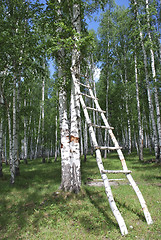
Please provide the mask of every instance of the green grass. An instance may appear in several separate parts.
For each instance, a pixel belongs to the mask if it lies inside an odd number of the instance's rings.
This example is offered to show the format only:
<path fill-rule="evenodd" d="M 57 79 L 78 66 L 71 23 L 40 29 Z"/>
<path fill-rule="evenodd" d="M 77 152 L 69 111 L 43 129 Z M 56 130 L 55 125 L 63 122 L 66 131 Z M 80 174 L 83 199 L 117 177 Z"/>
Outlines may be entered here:
<path fill-rule="evenodd" d="M 18 239 L 27 239 L 31 240 L 36 239 L 50 239 L 79 240 L 130 239 L 148 240 L 161 239 L 160 218 L 160 199 L 161 193 L 160 191 L 161 185 L 160 181 L 161 177 L 159 164 L 151 163 L 139 163 L 136 153 L 126 156 L 126 161 L 129 169 L 132 170 L 132 175 L 139 187 L 145 199 L 154 222 L 153 225 L 148 226 L 146 222 L 138 200 L 132 188 L 127 183 L 112 187 L 113 194 L 117 205 L 126 223 L 129 233 L 126 237 L 122 237 L 117 223 L 110 209 L 103 187 L 92 187 L 85 184 L 88 178 L 100 178 L 99 172 L 97 167 L 95 158 L 88 156 L 86 163 L 82 162 L 82 189 L 80 193 L 76 195 L 69 193 L 64 193 L 59 191 L 61 170 L 60 169 L 60 161 L 51 163 L 41 164 L 41 160 L 29 161 L 28 166 L 21 162 L 20 167 L 21 176 L 17 177 L 14 187 L 9 184 L 10 175 L 8 166 L 3 165 L 3 171 L 4 175 L 0 180 L 0 239 L 9 239 L 13 240 Z M 116 154 L 110 154 L 106 160 L 103 160 L 105 165 L 105 169 L 122 169 Z M 150 160 L 152 157 L 147 150 L 145 153 L 145 160 Z M 113 176 L 108 177 L 113 179 Z"/>

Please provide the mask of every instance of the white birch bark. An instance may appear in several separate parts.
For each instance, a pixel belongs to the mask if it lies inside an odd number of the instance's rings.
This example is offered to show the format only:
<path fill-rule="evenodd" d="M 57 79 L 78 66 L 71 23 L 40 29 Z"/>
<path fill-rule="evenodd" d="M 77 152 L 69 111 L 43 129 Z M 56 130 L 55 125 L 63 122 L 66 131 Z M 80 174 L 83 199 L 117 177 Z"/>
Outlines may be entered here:
<path fill-rule="evenodd" d="M 55 163 L 57 161 L 58 153 L 58 148 L 57 144 L 58 140 L 58 131 L 57 130 L 58 126 L 57 122 L 58 124 L 57 114 L 55 118 L 55 124 L 56 122 L 55 127 L 56 127 L 55 130 L 55 161 L 54 159 Z"/>
<path fill-rule="evenodd" d="M 143 34 L 141 30 L 141 24 L 138 16 L 137 1 L 135 0 L 134 1 L 136 8 L 136 14 L 138 18 L 138 24 L 140 37 L 140 41 L 143 53 L 144 63 L 145 75 L 147 91 L 148 98 L 148 102 L 150 115 L 152 121 L 152 125 L 154 140 L 154 144 L 155 156 L 157 159 L 158 151 L 158 147 L 157 130 L 156 125 L 154 117 L 154 110 L 152 100 L 150 89 L 149 82 L 148 71 L 147 56 L 144 44 L 143 38 Z"/>
<path fill-rule="evenodd" d="M 82 157 L 84 152 L 83 149 L 84 149 L 83 142 L 83 138 L 82 127 L 82 123 L 80 120 L 80 128 L 79 126 L 80 130 L 80 154 Z"/>
<path fill-rule="evenodd" d="M 161 126 L 160 113 L 160 109 L 158 97 L 157 81 L 156 74 L 155 62 L 154 53 L 152 47 L 150 49 L 151 63 L 152 74 L 154 82 L 155 82 L 154 86 L 154 90 L 155 102 L 156 108 L 157 124 L 158 131 L 159 143 L 159 157 L 161 161 Z M 151 36 L 150 29 L 150 25 L 149 8 L 149 0 L 146 0 L 146 12 L 148 27 L 148 35 L 151 45 L 152 46 L 153 46 L 152 38 Z"/>
<path fill-rule="evenodd" d="M 74 0 L 73 9 L 73 19 L 72 19 L 75 32 L 74 39 L 75 41 L 74 46 L 72 52 L 72 61 L 71 72 L 72 78 L 71 99 L 71 121 L 70 138 L 71 164 L 72 181 L 71 182 L 71 191 L 75 192 L 79 192 L 81 185 L 80 164 L 80 134 L 79 130 L 80 112 L 80 107 L 78 91 L 75 87 L 76 82 L 79 81 L 80 65 L 80 53 L 78 45 L 80 33 L 81 32 L 80 11 L 80 4 L 75 1 Z"/>
<path fill-rule="evenodd" d="M 35 153 L 34 158 L 35 160 L 37 158 L 38 148 L 39 140 L 40 136 L 41 122 L 41 113 L 42 109 L 40 104 L 40 111 L 39 120 L 38 129 L 36 141 Z"/>
<path fill-rule="evenodd" d="M 24 139 L 23 144 L 24 142 L 24 161 L 26 165 L 27 163 L 27 120 L 25 115 L 24 118 Z M 26 106 L 26 99 L 24 99 L 24 109 Z"/>
<path fill-rule="evenodd" d="M 61 47 L 58 53 L 58 76 L 60 80 L 61 78 L 61 85 L 59 91 L 59 118 L 60 122 L 59 125 L 61 138 L 60 142 L 61 160 L 61 189 L 65 191 L 69 191 L 71 187 L 71 172 L 70 153 L 70 143 L 69 138 L 70 140 L 69 131 L 69 125 L 67 107 L 67 101 L 65 85 L 66 85 L 66 78 L 63 70 L 64 68 L 64 55 L 65 55 L 63 47 Z M 58 152 L 57 143 L 57 115 L 56 117 L 56 134 L 55 155 L 55 160 L 56 162 Z M 58 22 L 61 21 L 61 10 L 60 6 L 61 4 L 61 0 L 58 0 L 59 7 L 58 10 Z M 59 27 L 56 32 L 59 32 L 63 30 Z M 59 42 L 58 45 L 60 44 Z"/>
<path fill-rule="evenodd" d="M 5 130 L 5 138 L 4 142 L 5 142 L 4 146 L 5 158 L 5 164 L 8 165 L 7 156 L 7 127 Z"/>
<path fill-rule="evenodd" d="M 62 78 L 63 81 L 59 91 L 59 115 L 60 123 L 61 143 L 61 189 L 65 191 L 69 191 L 71 187 L 71 173 L 70 154 L 70 150 L 69 131 L 69 126 L 67 108 L 67 100 L 65 88 L 66 78 L 62 75 L 64 75 L 63 72 L 61 65 L 64 62 L 60 61 L 59 63 L 58 74 L 59 78 Z M 62 48 L 62 52 L 63 54 L 63 50 Z"/>
<path fill-rule="evenodd" d="M 136 97 L 137 105 L 138 121 L 139 137 L 139 158 L 142 162 L 143 160 L 143 132 L 141 120 L 140 102 L 139 93 L 138 77 L 137 62 L 137 57 L 135 52 L 135 75 L 136 91 Z"/>
<path fill-rule="evenodd" d="M 86 155 L 87 157 L 88 147 L 88 136 L 87 127 L 87 123 L 85 120 L 84 129 L 84 161 L 85 163 L 87 159 Z"/>
<path fill-rule="evenodd" d="M 14 172 L 14 166 L 13 168 L 14 164 L 13 160 L 12 147 L 12 136 L 11 123 L 11 119 L 9 111 L 10 103 L 8 107 L 7 105 L 7 112 L 8 124 L 9 140 L 9 162 L 10 166 L 11 178 L 10 182 L 13 183 L 14 183 L 14 177 L 15 179 Z"/>
<path fill-rule="evenodd" d="M 131 124 L 129 114 L 129 108 L 128 99 L 129 97 L 127 85 L 128 84 L 127 75 L 126 59 L 126 55 L 125 46 L 124 49 L 124 61 L 125 77 L 125 89 L 126 89 L 125 93 L 126 109 L 127 118 L 128 134 L 128 153 L 131 154 L 131 147 L 132 149 L 131 142 Z"/>
<path fill-rule="evenodd" d="M 42 80 L 42 104 L 41 102 L 42 106 L 42 140 L 41 142 L 42 146 L 41 144 L 42 152 L 42 163 L 45 163 L 45 149 L 44 134 L 44 124 L 45 110 L 44 112 L 45 108 L 44 110 L 45 98 L 45 78 L 43 75 Z M 45 68 L 45 63 L 44 65 L 44 70 Z"/>
<path fill-rule="evenodd" d="M 13 162 L 13 167 L 12 165 L 13 169 L 12 170 L 15 176 L 16 176 L 20 174 L 19 171 L 18 154 L 18 147 L 17 136 L 16 115 L 16 81 L 14 78 L 13 94 L 13 128 L 12 132 L 13 130 L 12 142 L 13 142 L 12 146 Z M 15 182 L 11 182 L 12 184 Z"/>

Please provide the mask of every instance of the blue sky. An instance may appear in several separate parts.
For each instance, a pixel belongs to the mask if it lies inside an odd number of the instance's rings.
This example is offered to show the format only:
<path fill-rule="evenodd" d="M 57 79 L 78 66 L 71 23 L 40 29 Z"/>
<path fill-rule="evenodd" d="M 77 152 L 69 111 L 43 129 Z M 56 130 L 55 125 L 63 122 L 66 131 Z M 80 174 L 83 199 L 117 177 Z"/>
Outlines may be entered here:
<path fill-rule="evenodd" d="M 94 21 L 95 16 L 96 17 L 99 18 L 99 17 L 101 13 L 102 12 L 99 12 L 93 15 L 93 19 L 89 20 L 90 19 L 87 19 L 88 29 L 95 29 L 93 30 L 97 31 L 97 29 L 99 26 L 99 22 L 98 21 Z M 123 6 L 123 5 L 127 8 L 129 5 L 129 0 L 115 0 L 115 3 L 118 5 Z"/>

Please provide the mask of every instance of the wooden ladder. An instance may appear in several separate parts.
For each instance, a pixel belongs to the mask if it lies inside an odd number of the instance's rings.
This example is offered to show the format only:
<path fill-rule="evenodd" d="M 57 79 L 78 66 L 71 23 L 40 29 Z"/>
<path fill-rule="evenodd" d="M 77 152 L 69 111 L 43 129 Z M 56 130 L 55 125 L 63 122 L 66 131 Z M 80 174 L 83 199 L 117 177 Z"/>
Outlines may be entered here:
<path fill-rule="evenodd" d="M 120 173 L 125 174 L 130 184 L 133 188 L 139 200 L 147 222 L 147 224 L 152 224 L 153 222 L 145 201 L 142 194 L 134 180 L 131 175 L 131 172 L 132 171 L 128 170 L 124 156 L 118 143 L 114 135 L 112 130 L 113 128 L 109 126 L 109 124 L 105 116 L 105 111 L 102 110 L 98 102 L 98 100 L 94 95 L 89 83 L 86 85 L 82 83 L 75 81 L 74 86 L 75 84 L 75 93 L 79 95 L 79 98 L 84 114 L 89 130 L 93 145 L 96 152 L 96 159 L 99 170 L 104 184 L 106 194 L 112 211 L 118 223 L 122 235 L 126 235 L 128 232 L 126 225 L 122 216 L 116 205 L 111 189 L 109 182 L 108 176 L 106 175 L 111 174 L 115 174 Z M 103 164 L 101 154 L 101 150 L 116 150 L 117 152 L 122 165 L 123 170 L 105 170 Z M 104 146 L 99 146 L 97 141 L 96 136 L 94 129 L 94 127 L 96 128 L 107 129 L 109 135 L 113 143 L 114 147 Z M 100 114 L 104 124 L 103 126 L 96 125 L 91 122 L 88 111 L 90 111 L 91 110 L 96 111 Z M 95 108 L 93 108 L 86 106 L 83 96 L 91 99 L 93 100 L 95 104 Z M 80 85 L 87 89 L 87 93 L 80 92 Z"/>

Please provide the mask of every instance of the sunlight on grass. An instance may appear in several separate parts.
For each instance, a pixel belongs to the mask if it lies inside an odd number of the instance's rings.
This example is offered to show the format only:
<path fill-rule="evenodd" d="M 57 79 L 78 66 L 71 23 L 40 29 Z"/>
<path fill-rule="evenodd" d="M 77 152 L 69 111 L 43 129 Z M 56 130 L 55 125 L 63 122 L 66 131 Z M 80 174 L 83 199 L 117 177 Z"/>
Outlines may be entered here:
<path fill-rule="evenodd" d="M 126 223 L 129 233 L 126 237 L 122 237 L 116 221 L 112 213 L 103 187 L 94 187 L 86 185 L 88 178 L 95 179 L 100 179 L 100 175 L 97 166 L 95 158 L 88 156 L 86 163 L 82 162 L 82 189 L 80 193 L 76 195 L 69 193 L 64 193 L 59 190 L 60 182 L 60 161 L 56 162 L 42 164 L 40 159 L 29 161 L 28 165 L 21 163 L 20 167 L 21 175 L 17 178 L 14 186 L 10 186 L 9 181 L 9 167 L 4 165 L 3 170 L 4 175 L 0 181 L 1 183 L 0 188 L 1 192 L 0 199 L 0 210 L 1 214 L 0 223 L 0 239 L 50 239 L 79 240 L 130 239 L 141 239 L 145 240 L 150 239 L 155 239 L 157 240 L 161 238 L 160 223 L 160 165 L 153 163 L 140 163 L 136 154 L 126 155 L 128 168 L 132 170 L 132 174 L 140 189 L 146 201 L 154 222 L 154 224 L 150 226 L 147 225 L 139 202 L 133 190 L 127 183 L 127 181 L 112 187 L 112 191 L 117 205 Z M 110 154 L 106 160 L 104 160 L 105 168 L 110 169 L 120 169 L 120 163 L 115 154 Z M 147 160 L 153 156 L 146 154 Z"/>

